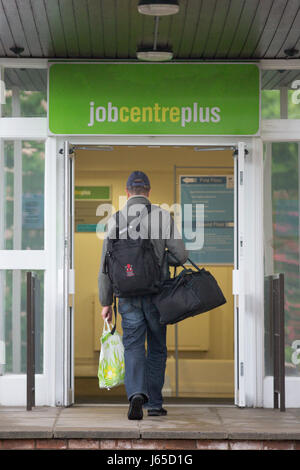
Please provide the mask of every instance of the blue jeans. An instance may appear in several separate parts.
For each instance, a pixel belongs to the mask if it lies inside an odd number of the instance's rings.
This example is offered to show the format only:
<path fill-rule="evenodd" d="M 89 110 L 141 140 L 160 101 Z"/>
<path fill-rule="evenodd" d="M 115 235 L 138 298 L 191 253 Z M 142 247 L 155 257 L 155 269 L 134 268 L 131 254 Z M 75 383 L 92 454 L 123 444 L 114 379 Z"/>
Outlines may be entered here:
<path fill-rule="evenodd" d="M 163 402 L 162 391 L 164 381 L 167 355 L 166 338 L 166 326 L 159 323 L 159 313 L 154 305 L 151 301 L 151 295 L 147 295 L 128 298 L 120 298 L 118 309 L 122 318 L 123 340 L 125 359 L 125 387 L 129 401 L 134 394 L 143 394 L 148 399 L 145 408 L 160 408 Z M 145 349 L 145 341 L 147 333 L 147 356 Z"/>

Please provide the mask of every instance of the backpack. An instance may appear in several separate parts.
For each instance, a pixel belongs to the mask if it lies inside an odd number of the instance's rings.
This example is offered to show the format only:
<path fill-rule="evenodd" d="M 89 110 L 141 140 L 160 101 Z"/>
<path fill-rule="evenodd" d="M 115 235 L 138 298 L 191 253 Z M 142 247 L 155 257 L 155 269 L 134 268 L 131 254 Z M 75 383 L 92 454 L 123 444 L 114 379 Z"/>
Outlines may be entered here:
<path fill-rule="evenodd" d="M 127 223 L 124 236 L 120 237 L 120 226 L 119 221 L 120 215 L 120 211 L 116 213 L 116 238 L 107 238 L 107 249 L 105 259 L 105 273 L 107 273 L 112 284 L 113 290 L 115 297 L 128 297 L 158 293 L 160 289 L 161 273 L 160 267 L 149 236 L 145 239 L 139 237 L 135 239 L 130 238 L 128 233 L 129 223 Z M 147 204 L 148 218 L 151 211 L 151 204 Z M 140 221 L 136 228 L 140 229 Z"/>

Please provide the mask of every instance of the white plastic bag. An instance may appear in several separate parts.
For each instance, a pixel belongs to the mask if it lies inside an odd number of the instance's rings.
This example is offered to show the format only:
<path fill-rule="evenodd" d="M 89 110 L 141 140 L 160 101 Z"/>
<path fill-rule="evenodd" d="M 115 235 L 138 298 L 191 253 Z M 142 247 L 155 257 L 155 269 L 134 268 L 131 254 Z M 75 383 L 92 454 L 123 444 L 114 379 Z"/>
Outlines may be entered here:
<path fill-rule="evenodd" d="M 117 331 L 112 335 L 108 321 L 106 319 L 104 322 L 103 332 L 100 340 L 101 344 L 101 348 L 99 360 L 98 374 L 99 384 L 99 388 L 105 388 L 109 389 L 124 383 L 125 370 L 124 361 L 124 349 L 121 337 Z"/>

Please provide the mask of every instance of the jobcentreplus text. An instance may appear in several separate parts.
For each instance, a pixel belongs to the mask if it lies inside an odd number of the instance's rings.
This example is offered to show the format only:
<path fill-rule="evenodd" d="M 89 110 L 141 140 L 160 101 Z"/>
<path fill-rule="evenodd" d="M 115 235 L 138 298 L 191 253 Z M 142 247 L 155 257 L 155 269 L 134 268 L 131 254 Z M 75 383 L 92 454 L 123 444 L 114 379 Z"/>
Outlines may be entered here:
<path fill-rule="evenodd" d="M 109 102 L 105 105 L 96 106 L 93 100 L 90 104 L 90 121 L 87 126 L 92 127 L 96 122 L 128 122 L 137 123 L 141 122 L 150 123 L 154 122 L 158 123 L 165 122 L 180 122 L 181 127 L 185 127 L 187 123 L 196 122 L 204 123 L 207 122 L 218 123 L 221 119 L 221 110 L 218 106 L 210 107 L 205 107 L 201 106 L 196 102 L 192 103 L 191 106 L 163 106 L 156 102 L 153 106 L 116 106 Z"/>

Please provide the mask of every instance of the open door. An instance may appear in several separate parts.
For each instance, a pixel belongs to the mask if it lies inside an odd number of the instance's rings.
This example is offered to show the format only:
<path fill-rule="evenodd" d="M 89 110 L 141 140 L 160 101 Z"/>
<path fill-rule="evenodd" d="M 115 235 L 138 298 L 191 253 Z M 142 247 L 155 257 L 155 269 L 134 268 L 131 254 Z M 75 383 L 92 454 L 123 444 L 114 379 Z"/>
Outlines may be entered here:
<path fill-rule="evenodd" d="M 63 149 L 64 167 L 64 261 L 63 272 L 64 312 L 64 406 L 71 406 L 74 402 L 74 296 L 75 292 L 74 249 L 74 166 L 75 162 L 73 149 L 70 145 L 68 141 L 65 141 Z"/>
<path fill-rule="evenodd" d="M 233 282 L 234 308 L 234 325 L 235 349 L 234 353 L 235 359 L 235 404 L 240 407 L 245 407 L 245 313 L 245 255 L 244 251 L 245 233 L 245 223 L 246 211 L 244 182 L 245 170 L 245 155 L 247 151 L 243 142 L 239 142 L 237 148 L 234 153 L 234 177 L 235 181 L 234 188 L 234 259 Z"/>

